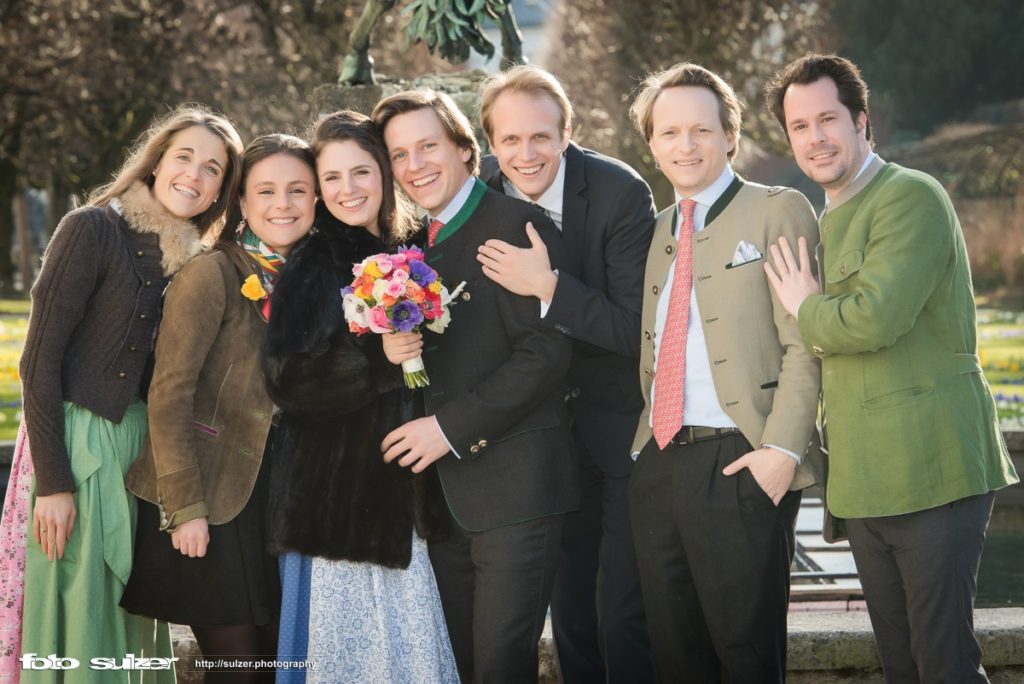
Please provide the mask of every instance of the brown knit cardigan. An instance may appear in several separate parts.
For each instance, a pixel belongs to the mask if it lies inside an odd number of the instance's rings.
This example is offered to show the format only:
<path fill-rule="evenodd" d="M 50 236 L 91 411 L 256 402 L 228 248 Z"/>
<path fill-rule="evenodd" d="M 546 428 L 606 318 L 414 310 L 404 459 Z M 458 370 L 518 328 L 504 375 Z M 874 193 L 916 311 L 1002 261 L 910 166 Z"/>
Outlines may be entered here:
<path fill-rule="evenodd" d="M 200 235 L 192 222 L 171 215 L 140 182 L 119 197 L 119 211 L 112 207 L 86 206 L 68 213 L 59 225 L 44 254 L 42 268 L 32 290 L 32 307 L 29 328 L 20 368 L 23 385 L 24 413 L 36 475 L 37 496 L 76 490 L 65 442 L 63 401 L 73 402 L 112 422 L 119 423 L 132 400 L 138 395 L 161 313 L 161 295 L 171 275 L 202 249 Z"/>

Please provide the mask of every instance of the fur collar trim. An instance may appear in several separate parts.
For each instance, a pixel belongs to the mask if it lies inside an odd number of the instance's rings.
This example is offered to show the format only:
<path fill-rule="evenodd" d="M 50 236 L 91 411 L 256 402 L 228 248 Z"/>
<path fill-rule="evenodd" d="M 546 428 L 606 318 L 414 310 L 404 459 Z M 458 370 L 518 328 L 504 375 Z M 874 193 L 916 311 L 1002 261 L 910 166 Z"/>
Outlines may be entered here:
<path fill-rule="evenodd" d="M 144 183 L 136 182 L 120 195 L 119 199 L 123 215 L 133 230 L 140 233 L 152 233 L 158 236 L 162 257 L 161 264 L 163 273 L 166 277 L 173 275 L 191 258 L 207 248 L 196 226 L 191 221 L 174 216 L 163 207 Z"/>

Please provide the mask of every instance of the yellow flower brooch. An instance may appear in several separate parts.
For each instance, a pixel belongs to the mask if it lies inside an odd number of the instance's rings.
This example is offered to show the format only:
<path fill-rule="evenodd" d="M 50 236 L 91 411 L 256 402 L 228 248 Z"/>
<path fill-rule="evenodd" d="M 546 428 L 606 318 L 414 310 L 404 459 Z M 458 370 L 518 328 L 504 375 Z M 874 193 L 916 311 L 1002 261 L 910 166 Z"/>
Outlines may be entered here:
<path fill-rule="evenodd" d="M 257 301 L 267 298 L 267 293 L 263 287 L 259 276 L 255 274 L 250 274 L 244 281 L 240 291 L 243 296 L 253 301 Z"/>

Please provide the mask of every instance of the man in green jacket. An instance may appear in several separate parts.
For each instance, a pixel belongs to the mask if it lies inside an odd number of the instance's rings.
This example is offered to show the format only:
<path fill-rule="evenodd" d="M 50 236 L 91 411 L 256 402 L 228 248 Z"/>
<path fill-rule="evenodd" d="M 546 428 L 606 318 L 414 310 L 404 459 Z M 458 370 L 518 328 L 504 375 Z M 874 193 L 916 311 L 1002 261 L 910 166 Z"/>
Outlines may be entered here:
<path fill-rule="evenodd" d="M 800 169 L 826 191 L 826 207 L 820 219 L 819 272 L 824 292 L 811 271 L 806 242 L 799 240 L 798 257 L 784 239 L 771 248 L 775 268 L 764 266 L 785 308 L 796 317 L 805 343 L 822 360 L 823 396 L 829 451 L 828 507 L 833 515 L 844 518 L 888 682 L 986 682 L 972 617 L 979 563 L 995 490 L 1018 481 L 1003 442 L 993 400 L 978 361 L 973 291 L 963 235 L 949 197 L 937 181 L 926 174 L 883 161 L 872 149 L 867 88 L 855 64 L 836 56 L 809 55 L 786 66 L 767 87 L 767 103 L 784 128 Z"/>

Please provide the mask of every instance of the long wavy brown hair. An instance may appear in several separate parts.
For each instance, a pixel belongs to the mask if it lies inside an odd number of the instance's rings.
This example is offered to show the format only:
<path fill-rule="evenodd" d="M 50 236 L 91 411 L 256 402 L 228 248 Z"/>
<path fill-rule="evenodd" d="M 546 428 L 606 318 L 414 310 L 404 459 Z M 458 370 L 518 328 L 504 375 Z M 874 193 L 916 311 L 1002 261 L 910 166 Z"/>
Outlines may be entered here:
<path fill-rule="evenodd" d="M 87 203 L 96 206 L 105 206 L 121 195 L 134 183 L 142 182 L 152 189 L 155 180 L 153 172 L 174 138 L 178 133 L 194 126 L 202 126 L 222 140 L 227 153 L 227 162 L 219 196 L 207 210 L 191 219 L 201 234 L 205 234 L 210 228 L 223 221 L 226 211 L 236 204 L 240 174 L 240 159 L 243 147 L 239 134 L 233 125 L 227 118 L 200 104 L 185 104 L 177 107 L 155 120 L 133 145 L 125 161 L 111 182 L 94 190 L 89 196 Z"/>

